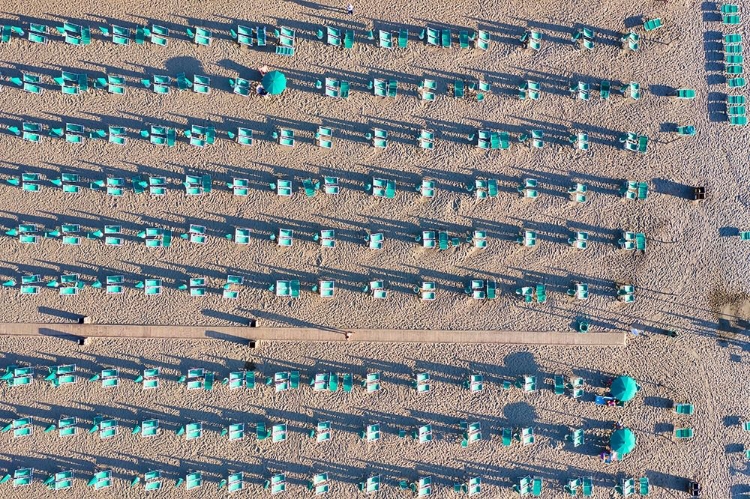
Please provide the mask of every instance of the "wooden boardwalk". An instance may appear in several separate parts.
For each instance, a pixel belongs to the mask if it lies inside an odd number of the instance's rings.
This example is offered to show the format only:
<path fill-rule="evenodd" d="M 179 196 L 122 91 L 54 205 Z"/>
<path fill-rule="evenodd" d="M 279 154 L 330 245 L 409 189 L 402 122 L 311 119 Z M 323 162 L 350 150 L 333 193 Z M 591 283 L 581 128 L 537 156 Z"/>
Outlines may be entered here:
<path fill-rule="evenodd" d="M 70 324 L 0 323 L 0 336 L 46 336 L 68 338 L 132 338 L 215 339 L 246 343 L 252 340 L 256 342 L 269 341 L 314 341 L 319 342 L 338 341 L 408 343 L 412 342 L 431 343 L 464 343 L 599 346 L 626 346 L 625 332 L 610 331 L 586 333 L 546 331 L 542 332 L 520 331 L 429 330 L 350 329 L 344 330 L 313 328 L 272 328 L 235 326 L 230 327 L 177 326 L 121 325 Z"/>

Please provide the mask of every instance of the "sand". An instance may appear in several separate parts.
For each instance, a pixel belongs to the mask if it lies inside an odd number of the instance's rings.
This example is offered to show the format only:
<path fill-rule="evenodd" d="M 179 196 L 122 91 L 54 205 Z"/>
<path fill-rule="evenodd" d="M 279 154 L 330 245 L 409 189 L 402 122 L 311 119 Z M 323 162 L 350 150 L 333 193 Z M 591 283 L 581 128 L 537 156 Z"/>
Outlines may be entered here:
<path fill-rule="evenodd" d="M 121 223 L 126 233 L 126 245 L 116 249 L 91 239 L 74 248 L 51 238 L 31 247 L 11 237 L 0 238 L 2 280 L 36 272 L 46 279 L 77 272 L 87 283 L 115 274 L 126 274 L 128 289 L 119 297 L 86 287 L 77 297 L 62 297 L 48 288 L 35 297 L 19 296 L 17 288 L 3 289 L 5 322 L 66 322 L 84 315 L 99 324 L 261 325 L 348 328 L 568 330 L 585 315 L 595 330 L 681 331 L 677 342 L 660 336 L 636 339 L 626 349 L 544 348 L 479 347 L 276 345 L 260 354 L 271 364 L 355 363 L 359 375 L 375 363 L 396 380 L 374 403 L 359 393 L 342 398 L 300 394 L 243 396 L 244 410 L 287 419 L 296 428 L 288 447 L 256 453 L 252 444 L 238 452 L 212 435 L 193 448 L 165 435 L 156 447 L 126 436 L 117 451 L 86 436 L 66 447 L 42 434 L 13 446 L 14 452 L 33 460 L 72 459 L 84 470 L 97 459 L 122 471 L 145 453 L 172 473 L 195 467 L 214 473 L 245 463 L 259 484 L 262 469 L 289 466 L 297 488 L 312 466 L 334 460 L 334 476 L 348 486 L 333 494 L 345 498 L 369 461 L 393 482 L 402 475 L 431 472 L 446 495 L 449 477 L 467 468 L 485 476 L 493 497 L 510 496 L 509 481 L 529 472 L 556 483 L 579 468 L 609 488 L 619 473 L 651 475 L 657 487 L 679 488 L 683 478 L 699 473 L 718 498 L 748 490 L 746 465 L 740 461 L 737 422 L 747 416 L 748 249 L 737 234 L 748 227 L 747 128 L 732 128 L 725 122 L 720 36 L 747 29 L 721 26 L 713 4 L 694 2 L 522 2 L 498 3 L 417 2 L 357 3 L 354 16 L 346 16 L 343 3 L 294 1 L 252 6 L 247 16 L 236 2 L 21 2 L 3 2 L 3 22 L 133 26 L 154 21 L 174 31 L 168 46 L 116 46 L 97 35 L 89 47 L 66 46 L 58 37 L 43 47 L 16 38 L 0 47 L 0 69 L 7 78 L 29 71 L 43 75 L 45 91 L 40 97 L 4 84 L 0 125 L 34 121 L 56 128 L 69 121 L 91 128 L 126 126 L 129 140 L 124 148 L 96 140 L 77 146 L 46 137 L 38 146 L 2 133 L 2 178 L 36 171 L 48 180 L 68 171 L 88 180 L 139 175 L 167 176 L 167 196 L 136 195 L 130 189 L 120 199 L 86 189 L 69 196 L 47 183 L 34 195 L 5 183 L 0 188 L 0 224 L 7 230 L 21 223 L 39 223 L 49 231 L 65 223 L 80 223 L 86 232 Z M 165 414 L 166 419 L 239 415 L 239 399 L 223 390 L 195 397 L 174 386 L 145 397 L 132 387 L 104 393 L 92 386 L 75 395 L 38 386 L 17 393 L 6 411 L 51 418 L 78 410 L 95 413 L 102 404 L 133 420 L 142 410 Z M 621 412 L 555 397 L 546 389 L 530 398 L 493 387 L 475 401 L 455 383 L 469 362 L 480 362 L 491 378 L 537 369 L 546 376 L 568 369 L 598 380 L 605 373 L 630 372 L 645 385 L 639 401 Z M 143 354 L 187 368 L 204 354 L 224 363 L 242 363 L 235 346 L 218 343 L 113 342 L 94 344 L 91 361 L 133 370 Z M 583 422 L 600 433 L 620 416 L 637 431 L 643 447 L 623 464 L 603 469 L 594 458 L 596 444 L 577 454 L 561 444 L 564 426 Z M 428 451 L 389 436 L 381 446 L 368 449 L 354 436 L 367 409 L 398 426 L 433 417 L 442 435 Z M 235 46 L 227 32 L 239 22 L 249 25 L 288 26 L 297 29 L 298 47 L 293 59 Z M 173 149 L 155 147 L 137 136 L 147 123 L 178 127 L 211 123 L 220 131 L 218 143 L 199 150 L 182 139 Z M 126 76 L 128 87 L 123 97 L 96 90 L 81 96 L 63 96 L 52 80 L 61 70 Z M 425 26 L 488 30 L 492 38 L 489 51 L 431 48 L 415 36 Z M 291 87 L 278 99 L 243 98 L 228 91 L 227 78 L 257 78 L 261 64 L 286 72 Z M 466 245 L 442 253 L 421 249 L 412 238 L 422 230 L 441 229 L 461 235 L 474 228 L 488 231 L 489 249 L 474 252 Z M 466 138 L 481 127 L 518 134 L 541 128 L 547 142 L 541 151 L 514 143 L 509 151 L 479 152 Z M 572 81 L 589 82 L 595 90 L 600 80 L 640 82 L 643 99 L 571 100 L 567 89 Z M 297 190 L 304 178 L 338 175 L 343 190 L 339 196 L 277 197 L 267 186 L 277 177 L 292 179 Z M 210 242 L 202 247 L 177 239 L 170 249 L 147 249 L 135 234 L 152 225 L 184 233 L 190 224 L 207 225 Z M 162 97 L 140 86 L 141 77 L 208 74 L 213 86 L 210 96 L 175 90 Z M 686 445 L 666 442 L 674 418 L 665 407 L 673 397 L 696 402 L 696 441 Z M 454 421 L 473 412 L 490 426 L 494 441 L 461 451 L 452 434 Z M 55 341 L 6 339 L 6 349 L 37 366 L 44 355 L 80 357 Z M 541 438 L 534 448 L 506 450 L 497 445 L 499 426 L 535 421 Z M 427 403 L 404 387 L 407 370 L 433 367 L 446 373 Z M 329 447 L 312 446 L 299 432 L 321 413 L 345 427 Z M 365 39 L 364 31 L 407 26 L 411 34 L 407 50 L 384 50 Z M 349 52 L 326 46 L 314 36 L 323 23 L 357 30 L 357 44 Z M 623 52 L 618 39 L 625 30 L 654 17 L 661 17 L 667 26 L 643 37 L 639 53 Z M 447 95 L 455 78 L 491 83 L 492 91 L 482 103 Z M 497 279 L 500 297 L 492 302 L 471 301 L 462 290 L 471 277 Z M 499 179 L 499 198 L 478 202 L 462 187 L 477 176 Z M 327 99 L 314 83 L 327 75 L 352 81 L 349 100 Z M 649 246 L 645 255 L 621 251 L 615 245 L 621 230 L 645 231 Z M 396 180 L 399 192 L 394 200 L 377 200 L 363 191 L 372 176 Z M 186 173 L 213 175 L 214 192 L 188 198 L 181 184 Z M 303 294 L 297 301 L 273 297 L 267 287 L 284 277 L 303 280 Z M 372 97 L 366 82 L 375 77 L 399 79 L 399 95 L 395 100 Z M 577 52 L 568 37 L 581 22 L 597 31 L 595 51 Z M 617 192 L 624 179 L 647 181 L 651 192 L 647 200 L 625 202 Z M 646 156 L 624 151 L 616 139 L 629 130 L 651 138 Z M 201 49 L 179 34 L 190 24 L 215 30 L 214 44 Z M 547 304 L 523 304 L 514 293 L 519 286 L 545 283 Z M 543 94 L 539 102 L 519 101 L 516 87 L 524 77 L 541 81 Z M 542 50 L 536 54 L 521 49 L 516 40 L 528 26 L 543 32 Z M 208 296 L 195 299 L 177 287 L 190 277 L 208 277 Z M 374 300 L 361 291 L 366 281 L 382 277 L 392 293 L 387 301 Z M 132 285 L 146 277 L 163 278 L 166 288 L 160 297 L 147 297 Z M 228 273 L 246 278 L 237 301 L 222 299 L 221 288 Z M 240 126 L 253 129 L 257 143 L 245 149 L 227 139 L 226 132 Z M 363 137 L 372 127 L 386 128 L 391 139 L 388 150 L 374 150 Z M 282 148 L 270 138 L 275 127 L 293 128 L 298 142 L 294 149 Z M 410 290 L 421 280 L 437 282 L 436 301 L 420 302 Z M 515 190 L 525 176 L 539 180 L 541 197 L 524 201 Z M 413 188 L 424 177 L 436 179 L 439 193 L 432 201 L 421 200 Z M 336 298 L 324 301 L 309 290 L 319 278 L 336 281 Z M 416 90 L 423 77 L 438 81 L 436 102 L 421 103 Z M 523 249 L 513 242 L 521 226 L 538 231 L 539 246 Z M 565 292 L 573 280 L 588 283 L 592 295 L 586 302 L 568 299 Z M 249 197 L 237 198 L 221 185 L 235 177 L 250 179 Z M 282 250 L 268 240 L 281 227 L 295 230 L 294 247 Z M 223 237 L 237 226 L 254 230 L 250 246 L 237 246 Z M 422 127 L 436 131 L 435 151 L 419 151 L 414 138 Z M 325 251 L 312 239 L 317 230 L 336 229 L 338 247 Z M 385 249 L 377 253 L 366 248 L 361 237 L 366 230 L 385 233 Z M 334 128 L 334 148 L 319 149 L 313 137 L 318 125 Z M 588 184 L 588 203 L 571 204 L 566 191 L 574 181 Z M 578 153 L 566 142 L 569 133 L 588 132 L 591 151 Z M 566 244 L 570 232 L 587 230 L 591 247 L 578 252 Z M 636 285 L 635 304 L 616 301 L 616 282 Z M 695 101 L 676 101 L 666 95 L 677 86 L 696 89 Z M 695 125 L 697 137 L 677 139 L 674 125 Z M 708 200 L 690 202 L 691 187 L 706 186 Z"/>

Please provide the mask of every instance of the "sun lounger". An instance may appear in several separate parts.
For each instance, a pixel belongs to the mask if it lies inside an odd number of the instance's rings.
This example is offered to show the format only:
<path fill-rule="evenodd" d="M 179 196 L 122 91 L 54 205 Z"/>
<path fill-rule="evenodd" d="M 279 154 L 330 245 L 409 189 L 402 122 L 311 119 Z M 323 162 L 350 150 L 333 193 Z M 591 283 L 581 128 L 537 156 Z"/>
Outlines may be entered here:
<path fill-rule="evenodd" d="M 675 439 L 680 440 L 688 439 L 692 439 L 694 435 L 694 429 L 689 427 L 685 428 L 675 428 L 674 432 L 673 432 Z"/>
<path fill-rule="evenodd" d="M 648 20 L 644 22 L 643 27 L 646 32 L 650 32 L 655 30 L 663 26 L 662 20 L 659 18 L 655 18 L 657 19 Z"/>

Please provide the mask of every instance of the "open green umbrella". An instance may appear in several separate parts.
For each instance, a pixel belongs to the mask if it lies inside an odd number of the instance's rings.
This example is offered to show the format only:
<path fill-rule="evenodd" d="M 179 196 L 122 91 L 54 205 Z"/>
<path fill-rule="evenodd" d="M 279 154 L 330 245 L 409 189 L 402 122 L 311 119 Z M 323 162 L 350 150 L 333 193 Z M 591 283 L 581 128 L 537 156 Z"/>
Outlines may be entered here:
<path fill-rule="evenodd" d="M 617 454 L 618 458 L 621 458 L 633 451 L 636 445 L 636 438 L 634 433 L 628 428 L 624 428 L 614 431 L 610 438 L 610 449 Z"/>
<path fill-rule="evenodd" d="M 638 386 L 635 380 L 628 376 L 620 376 L 613 381 L 610 387 L 612 397 L 621 402 L 627 402 L 633 399 L 638 390 Z"/>
<path fill-rule="evenodd" d="M 263 76 L 261 83 L 266 92 L 271 95 L 277 95 L 282 93 L 286 88 L 286 77 L 281 71 L 271 71 Z"/>

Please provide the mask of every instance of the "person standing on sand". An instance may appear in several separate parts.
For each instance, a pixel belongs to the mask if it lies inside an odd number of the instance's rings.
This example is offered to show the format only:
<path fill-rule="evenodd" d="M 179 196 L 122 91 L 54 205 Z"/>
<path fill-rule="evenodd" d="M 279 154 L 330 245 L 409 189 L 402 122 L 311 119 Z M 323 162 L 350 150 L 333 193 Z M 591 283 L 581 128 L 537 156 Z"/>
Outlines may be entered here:
<path fill-rule="evenodd" d="M 353 15 L 354 11 L 354 7 L 352 3 L 349 3 L 346 8 L 349 15 Z"/>

